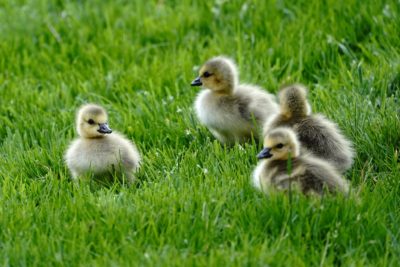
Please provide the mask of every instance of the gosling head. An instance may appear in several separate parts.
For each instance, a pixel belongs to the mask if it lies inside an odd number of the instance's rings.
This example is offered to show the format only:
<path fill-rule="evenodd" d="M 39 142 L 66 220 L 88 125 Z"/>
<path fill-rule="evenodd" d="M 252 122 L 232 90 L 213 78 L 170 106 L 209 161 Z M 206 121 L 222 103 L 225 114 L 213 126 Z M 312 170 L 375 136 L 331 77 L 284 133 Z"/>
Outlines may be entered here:
<path fill-rule="evenodd" d="M 238 83 L 238 72 L 235 63 L 231 59 L 224 57 L 220 56 L 212 58 L 208 61 L 200 68 L 199 75 L 196 79 L 192 81 L 191 86 L 203 86 L 217 93 L 222 94 L 231 94 Z"/>
<path fill-rule="evenodd" d="M 265 137 L 264 142 L 264 148 L 257 156 L 258 159 L 263 159 L 282 160 L 286 160 L 290 157 L 295 159 L 299 154 L 299 142 L 295 134 L 290 128 L 278 128 L 273 130 Z"/>
<path fill-rule="evenodd" d="M 92 104 L 88 104 L 81 107 L 78 112 L 77 117 L 77 129 L 78 133 L 81 137 L 88 138 L 94 138 L 103 137 L 104 135 L 112 133 L 112 131 L 109 127 L 107 122 L 108 120 L 107 112 L 100 106 Z"/>
<path fill-rule="evenodd" d="M 307 100 L 307 88 L 302 85 L 298 84 L 294 84 L 283 88 L 280 90 L 279 95 L 280 105 L 282 114 L 288 117 L 298 116 L 308 116 L 311 112 L 311 108 Z"/>

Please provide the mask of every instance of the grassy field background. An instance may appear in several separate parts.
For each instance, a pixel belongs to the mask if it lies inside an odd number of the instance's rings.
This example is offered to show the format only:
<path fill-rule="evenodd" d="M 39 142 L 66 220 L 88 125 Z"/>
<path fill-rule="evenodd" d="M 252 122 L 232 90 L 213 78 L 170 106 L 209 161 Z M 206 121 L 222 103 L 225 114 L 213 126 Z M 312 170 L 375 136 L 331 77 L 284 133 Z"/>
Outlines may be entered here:
<path fill-rule="evenodd" d="M 398 266 L 400 259 L 400 167 L 399 158 L 400 136 L 400 1 L 310 1 L 121 1 L 23 1 L 1 0 L 0 8 L 0 266 L 346 266 Z M 222 146 L 197 121 L 191 105 L 199 89 L 189 87 L 198 67 L 207 59 L 221 53 L 237 60 L 243 81 L 258 84 L 275 93 L 284 83 L 301 82 L 310 87 L 310 99 L 314 111 L 323 113 L 338 123 L 355 145 L 358 154 L 353 167 L 346 175 L 359 195 L 348 198 L 326 197 L 320 200 L 294 195 L 290 198 L 282 193 L 268 197 L 253 190 L 249 182 L 260 145 L 250 144 L 228 148 Z M 138 185 L 130 188 L 117 185 L 107 188 L 85 184 L 78 187 L 71 180 L 62 158 L 68 143 L 75 137 L 74 122 L 76 108 L 87 102 L 99 103 L 109 110 L 110 125 L 136 142 L 144 157 Z"/>

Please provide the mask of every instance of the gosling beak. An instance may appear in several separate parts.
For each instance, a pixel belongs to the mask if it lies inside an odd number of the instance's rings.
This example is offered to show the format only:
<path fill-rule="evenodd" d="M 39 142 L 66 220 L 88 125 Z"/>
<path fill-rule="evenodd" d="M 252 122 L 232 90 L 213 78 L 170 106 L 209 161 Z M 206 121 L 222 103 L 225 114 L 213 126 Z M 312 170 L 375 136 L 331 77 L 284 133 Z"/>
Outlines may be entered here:
<path fill-rule="evenodd" d="M 262 159 L 273 157 L 272 156 L 271 152 L 270 154 L 271 149 L 269 148 L 264 148 L 257 156 L 257 157 L 259 160 Z"/>
<path fill-rule="evenodd" d="M 192 81 L 191 86 L 201 86 L 202 84 L 201 79 L 202 78 L 198 77 L 196 79 Z"/>
<path fill-rule="evenodd" d="M 99 129 L 97 130 L 99 133 L 108 134 L 112 133 L 112 129 L 110 128 L 109 127 L 107 123 L 100 123 L 99 125 Z"/>

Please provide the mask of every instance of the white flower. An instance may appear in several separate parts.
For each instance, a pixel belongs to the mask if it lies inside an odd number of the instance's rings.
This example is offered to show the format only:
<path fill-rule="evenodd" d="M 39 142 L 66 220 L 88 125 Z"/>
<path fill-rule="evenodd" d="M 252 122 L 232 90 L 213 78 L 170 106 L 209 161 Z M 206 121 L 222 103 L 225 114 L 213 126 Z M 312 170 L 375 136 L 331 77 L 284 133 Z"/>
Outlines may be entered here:
<path fill-rule="evenodd" d="M 212 7 L 211 11 L 215 16 L 219 16 L 220 14 L 220 8 L 218 7 Z"/>
<path fill-rule="evenodd" d="M 335 38 L 331 35 L 327 35 L 327 43 L 330 44 L 334 44 L 336 42 Z"/>
<path fill-rule="evenodd" d="M 242 20 L 243 18 L 247 12 L 248 11 L 248 7 L 249 7 L 247 3 L 244 3 L 241 8 L 239 15 L 239 16 Z"/>

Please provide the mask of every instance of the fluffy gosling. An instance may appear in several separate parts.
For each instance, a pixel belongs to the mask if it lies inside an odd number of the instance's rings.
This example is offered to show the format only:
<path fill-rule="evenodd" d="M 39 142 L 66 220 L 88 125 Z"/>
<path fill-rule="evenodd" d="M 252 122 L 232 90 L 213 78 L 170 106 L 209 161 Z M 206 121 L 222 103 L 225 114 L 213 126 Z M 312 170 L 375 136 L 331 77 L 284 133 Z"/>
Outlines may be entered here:
<path fill-rule="evenodd" d="M 274 96 L 254 85 L 238 84 L 238 72 L 235 64 L 231 59 L 220 56 L 211 59 L 202 66 L 199 72 L 199 76 L 190 84 L 193 86 L 203 86 L 204 88 L 198 95 L 195 101 L 194 105 L 197 116 L 201 123 L 205 125 L 218 140 L 222 143 L 244 142 L 250 140 L 252 136 L 258 140 L 257 124 L 261 127 L 266 120 L 273 114 L 277 113 L 279 109 Z"/>
<path fill-rule="evenodd" d="M 337 168 L 340 172 L 344 172 L 349 169 L 352 165 L 355 153 L 352 144 L 341 132 L 337 124 L 331 121 L 321 114 L 311 114 L 311 109 L 307 99 L 307 91 L 305 87 L 301 85 L 292 85 L 282 89 L 279 93 L 280 105 L 280 113 L 271 118 L 264 126 L 263 131 L 264 137 L 272 129 L 282 126 L 292 127 L 296 133 L 303 147 L 312 152 L 315 156 L 326 159 Z"/>
<path fill-rule="evenodd" d="M 91 174 L 97 179 L 111 178 L 113 174 L 124 175 L 129 184 L 134 181 L 134 172 L 139 168 L 140 160 L 140 155 L 135 145 L 120 134 L 112 131 L 108 125 L 108 117 L 106 111 L 100 106 L 92 104 L 88 104 L 81 107 L 78 112 L 76 122 L 77 131 L 80 137 L 71 143 L 65 155 L 65 161 L 75 181 L 84 175 Z"/>
<path fill-rule="evenodd" d="M 289 189 L 292 183 L 293 188 L 299 188 L 304 194 L 315 193 L 320 195 L 324 192 L 324 188 L 331 192 L 337 192 L 348 193 L 349 189 L 348 182 L 339 175 L 335 167 L 325 160 L 317 158 L 310 153 L 304 153 L 304 150 L 300 155 L 300 144 L 293 130 L 285 127 L 281 127 L 273 130 L 264 138 L 264 148 L 257 156 L 260 161 L 253 173 L 253 185 L 258 189 L 267 193 L 271 188 L 275 188 L 279 190 L 285 190 Z"/>

